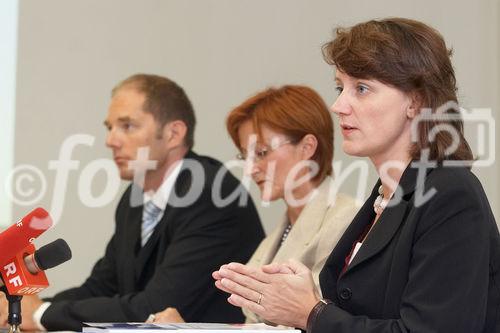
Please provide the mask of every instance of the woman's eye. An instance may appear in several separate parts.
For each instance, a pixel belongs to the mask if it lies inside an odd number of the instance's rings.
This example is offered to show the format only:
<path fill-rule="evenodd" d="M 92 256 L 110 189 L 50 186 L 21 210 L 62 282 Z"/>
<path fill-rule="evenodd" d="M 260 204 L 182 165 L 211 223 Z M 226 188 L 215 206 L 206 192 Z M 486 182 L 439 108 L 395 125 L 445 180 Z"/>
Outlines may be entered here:
<path fill-rule="evenodd" d="M 362 94 L 366 93 L 369 89 L 364 85 L 358 85 L 357 88 L 358 93 Z"/>
<path fill-rule="evenodd" d="M 259 158 L 264 158 L 267 154 L 268 153 L 267 149 L 261 149 L 263 150 L 259 150 L 255 152 L 256 156 Z"/>
<path fill-rule="evenodd" d="M 338 95 L 340 95 L 342 93 L 343 89 L 343 87 L 337 86 L 335 89 Z"/>

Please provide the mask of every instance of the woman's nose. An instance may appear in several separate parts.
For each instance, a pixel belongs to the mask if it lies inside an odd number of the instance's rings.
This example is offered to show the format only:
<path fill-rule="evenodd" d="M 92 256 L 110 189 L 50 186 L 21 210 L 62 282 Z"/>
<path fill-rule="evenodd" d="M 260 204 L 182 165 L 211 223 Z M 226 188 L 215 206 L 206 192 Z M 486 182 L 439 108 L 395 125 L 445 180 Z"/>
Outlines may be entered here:
<path fill-rule="evenodd" d="M 351 107 L 349 102 L 347 98 L 344 94 L 343 92 L 342 92 L 331 106 L 330 109 L 331 112 L 337 114 L 335 115 L 340 115 L 349 114 L 351 110 Z"/>

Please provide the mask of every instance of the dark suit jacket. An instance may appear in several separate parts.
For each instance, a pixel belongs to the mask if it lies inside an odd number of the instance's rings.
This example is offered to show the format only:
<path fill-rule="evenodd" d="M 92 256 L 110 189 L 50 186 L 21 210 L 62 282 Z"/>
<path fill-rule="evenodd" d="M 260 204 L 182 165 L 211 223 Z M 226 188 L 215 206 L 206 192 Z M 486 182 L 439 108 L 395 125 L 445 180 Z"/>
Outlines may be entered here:
<path fill-rule="evenodd" d="M 239 205 L 237 200 L 221 208 L 217 207 L 212 199 L 212 189 L 217 173 L 222 166 L 219 161 L 189 152 L 174 186 L 177 196 L 182 197 L 191 190 L 202 189 L 201 194 L 195 202 L 187 207 L 174 207 L 170 198 L 161 221 L 144 247 L 140 247 L 140 232 L 143 206 L 130 207 L 131 186 L 124 194 L 116 210 L 116 229 L 106 249 L 105 255 L 96 263 L 90 276 L 82 286 L 64 291 L 56 295 L 42 317 L 42 323 L 48 330 L 81 330 L 82 322 L 111 322 L 144 321 L 150 313 L 161 311 L 167 306 L 176 307 L 185 320 L 201 322 L 242 322 L 244 318 L 240 310 L 227 302 L 227 295 L 215 288 L 211 273 L 225 263 L 233 261 L 246 262 L 264 236 L 263 230 L 253 203 L 249 197 L 246 206 Z M 246 193 L 237 179 L 226 170 L 221 187 L 222 198 L 226 198 L 229 194 L 238 189 Z M 192 173 L 185 167 L 188 159 L 203 167 L 204 178 L 200 178 L 200 172 Z"/>
<path fill-rule="evenodd" d="M 400 182 L 403 195 L 400 203 L 385 209 L 346 271 L 342 272 L 345 258 L 364 229 L 374 218 L 373 205 L 380 181 L 375 187 L 372 193 L 332 252 L 320 275 L 320 281 L 323 297 L 334 301 L 321 311 L 312 327 L 312 332 L 358 333 L 379 332 L 466 333 L 499 332 L 500 308 L 500 279 L 498 275 L 500 264 L 500 243 L 499 232 L 484 192 L 478 180 L 467 168 L 438 168 L 428 171 L 424 187 L 416 185 L 417 169 L 409 168 L 405 171 Z M 435 195 L 421 206 L 417 204 L 419 194 L 428 193 L 433 187 L 436 191 Z"/>

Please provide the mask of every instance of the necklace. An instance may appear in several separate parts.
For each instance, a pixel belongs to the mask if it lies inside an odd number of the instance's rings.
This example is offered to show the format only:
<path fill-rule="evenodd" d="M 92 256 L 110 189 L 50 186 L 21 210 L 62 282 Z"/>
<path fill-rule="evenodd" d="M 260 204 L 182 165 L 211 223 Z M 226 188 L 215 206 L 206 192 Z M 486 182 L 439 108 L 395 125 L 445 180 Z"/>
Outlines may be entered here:
<path fill-rule="evenodd" d="M 379 194 L 375 200 L 373 206 L 374 210 L 377 215 L 381 214 L 386 207 L 392 195 L 385 199 L 383 193 L 383 187 L 381 184 L 378 189 L 378 192 Z"/>
<path fill-rule="evenodd" d="M 282 235 L 281 242 L 280 244 L 284 244 L 283 243 L 286 239 L 287 238 L 289 233 L 290 233 L 292 226 L 293 225 L 289 223 L 287 227 L 285 229 Z"/>

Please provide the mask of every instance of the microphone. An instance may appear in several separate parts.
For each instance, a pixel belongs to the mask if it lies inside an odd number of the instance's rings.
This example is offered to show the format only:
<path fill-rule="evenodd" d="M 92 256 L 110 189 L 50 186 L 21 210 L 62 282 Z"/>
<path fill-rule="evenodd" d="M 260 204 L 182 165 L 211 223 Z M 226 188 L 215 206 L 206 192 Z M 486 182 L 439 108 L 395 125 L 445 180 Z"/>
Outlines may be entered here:
<path fill-rule="evenodd" d="M 61 239 L 57 240 L 42 247 L 36 251 L 34 246 L 30 244 L 2 267 L 1 274 L 4 283 L 0 282 L 0 286 L 5 285 L 7 292 L 11 295 L 30 295 L 38 293 L 49 286 L 44 270 L 60 265 L 71 258 L 71 251 L 67 243 Z"/>
<path fill-rule="evenodd" d="M 72 253 L 70 248 L 66 241 L 62 239 L 58 239 L 54 241 L 41 247 L 32 254 L 24 257 L 24 262 L 29 272 L 33 274 L 55 267 L 71 259 L 72 257 Z"/>
<path fill-rule="evenodd" d="M 36 208 L 19 221 L 0 233 L 0 264 L 1 266 L 24 249 L 36 239 L 41 234 L 47 230 L 53 225 L 52 220 L 48 212 L 42 208 Z"/>

